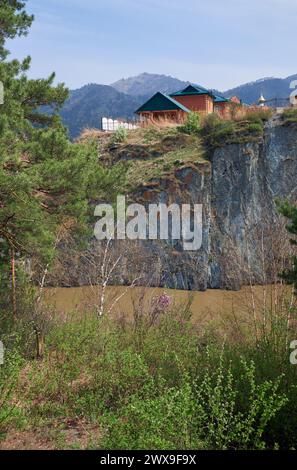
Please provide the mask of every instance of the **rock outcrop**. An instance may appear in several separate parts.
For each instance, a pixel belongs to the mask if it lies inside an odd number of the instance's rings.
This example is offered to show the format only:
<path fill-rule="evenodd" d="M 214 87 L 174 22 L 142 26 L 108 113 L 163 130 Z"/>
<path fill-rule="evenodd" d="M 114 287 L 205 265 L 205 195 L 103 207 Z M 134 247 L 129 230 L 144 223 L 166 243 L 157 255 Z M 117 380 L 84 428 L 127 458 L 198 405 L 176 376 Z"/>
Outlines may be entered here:
<path fill-rule="evenodd" d="M 212 152 L 209 163 L 186 165 L 182 168 L 176 169 L 174 180 L 163 179 L 151 182 L 153 186 L 138 189 L 135 195 L 138 202 L 190 203 L 203 203 L 203 246 L 198 252 L 184 252 L 180 243 L 146 242 L 142 245 L 146 251 L 144 258 L 148 259 L 146 273 L 154 285 L 193 290 L 204 290 L 208 288 L 222 288 L 237 289 L 250 282 L 256 283 L 271 282 L 283 260 L 280 252 L 288 242 L 283 220 L 279 216 L 276 204 L 277 199 L 297 200 L 297 128 L 293 126 L 283 126 L 280 118 L 274 117 L 266 124 L 263 137 L 250 142 L 223 146 Z"/>
<path fill-rule="evenodd" d="M 130 196 L 132 201 L 146 205 L 152 203 L 203 204 L 203 241 L 201 249 L 197 251 L 184 251 L 181 241 L 145 241 L 130 243 L 128 252 L 122 258 L 112 276 L 112 282 L 128 284 L 137 278 L 142 278 L 141 283 L 178 289 L 195 290 L 205 290 L 209 288 L 239 289 L 245 283 L 266 283 L 272 281 L 283 261 L 280 251 L 288 244 L 288 238 L 276 206 L 276 199 L 297 200 L 297 129 L 295 125 L 285 126 L 280 117 L 275 116 L 266 123 L 263 135 L 249 142 L 224 145 L 212 151 L 208 159 L 195 157 L 174 166 L 170 173 L 150 178 L 146 184 L 138 185 Z M 89 282 L 86 275 L 87 267 L 72 267 L 68 285 L 81 285 Z M 122 149 L 116 158 L 130 160 L 138 157 L 130 149 L 126 151 Z M 145 159 L 149 150 L 141 150 L 140 159 Z"/>

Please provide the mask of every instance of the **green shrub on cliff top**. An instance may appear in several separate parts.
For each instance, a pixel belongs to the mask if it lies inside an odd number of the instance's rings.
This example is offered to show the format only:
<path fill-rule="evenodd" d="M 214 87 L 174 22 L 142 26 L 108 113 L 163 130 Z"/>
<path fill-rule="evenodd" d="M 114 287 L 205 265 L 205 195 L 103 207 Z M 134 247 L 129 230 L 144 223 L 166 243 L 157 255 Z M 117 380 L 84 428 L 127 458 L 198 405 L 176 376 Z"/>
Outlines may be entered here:
<path fill-rule="evenodd" d="M 284 110 L 284 111 L 282 115 L 282 119 L 285 125 L 288 125 L 297 123 L 297 109 L 295 108 L 291 108 Z"/>
<path fill-rule="evenodd" d="M 255 134 L 259 134 L 259 135 L 263 133 L 263 124 L 261 123 L 255 122 L 251 122 L 248 126 L 248 132 Z"/>
<path fill-rule="evenodd" d="M 186 122 L 183 125 L 179 126 L 179 131 L 191 135 L 196 135 L 199 133 L 200 129 L 200 117 L 198 113 L 194 112 L 190 112 L 187 116 Z"/>
<path fill-rule="evenodd" d="M 212 147 L 216 147 L 228 143 L 228 139 L 234 138 L 235 130 L 235 123 L 232 121 L 224 120 L 216 114 L 210 114 L 205 118 L 204 123 L 202 130 L 202 135 L 207 146 Z"/>

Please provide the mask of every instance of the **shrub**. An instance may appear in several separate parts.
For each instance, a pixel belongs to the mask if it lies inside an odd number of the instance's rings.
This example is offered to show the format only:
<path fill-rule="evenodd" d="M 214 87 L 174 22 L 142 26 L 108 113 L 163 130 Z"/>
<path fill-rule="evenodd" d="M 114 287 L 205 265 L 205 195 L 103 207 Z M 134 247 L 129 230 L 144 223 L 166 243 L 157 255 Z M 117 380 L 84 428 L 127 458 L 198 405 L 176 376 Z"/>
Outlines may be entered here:
<path fill-rule="evenodd" d="M 141 399 L 137 396 L 133 397 L 130 403 L 117 414 L 108 416 L 106 418 L 107 433 L 102 443 L 104 448 L 109 449 L 129 449 L 133 450 L 144 449 L 150 449 L 159 450 L 166 449 L 170 450 L 179 449 L 194 449 L 203 448 L 203 443 L 197 442 L 199 431 L 197 420 L 195 418 L 195 403 L 192 389 L 190 384 L 186 380 L 180 388 L 171 388 L 163 390 L 161 394 L 157 394 L 157 389 L 147 389 L 147 395 L 145 399 Z"/>
<path fill-rule="evenodd" d="M 289 108 L 285 110 L 284 111 L 282 115 L 282 119 L 285 125 L 288 125 L 297 123 L 297 109 L 295 108 Z"/>
<path fill-rule="evenodd" d="M 9 423 L 14 420 L 18 420 L 22 418 L 22 414 L 20 410 L 13 401 L 13 394 L 14 394 L 18 383 L 20 371 L 23 364 L 23 361 L 19 353 L 15 350 L 5 350 L 4 364 L 0 366 L 0 436 L 4 431 Z M 5 339 L 3 342 L 6 344 Z"/>
<path fill-rule="evenodd" d="M 259 110 L 254 110 L 247 113 L 246 119 L 251 122 L 263 123 L 269 120 L 271 117 L 273 113 L 272 109 L 257 109 Z"/>
<path fill-rule="evenodd" d="M 113 144 L 122 143 L 126 141 L 128 137 L 128 130 L 123 127 L 119 127 L 112 135 L 111 139 L 111 143 Z"/>
<path fill-rule="evenodd" d="M 263 125 L 261 121 L 261 123 L 257 122 L 251 122 L 248 126 L 248 132 L 251 133 L 261 135 L 263 132 Z"/>
<path fill-rule="evenodd" d="M 210 368 L 194 379 L 185 371 L 180 387 L 166 388 L 164 381 L 161 387 L 151 385 L 141 397 L 134 395 L 129 403 L 114 414 L 107 415 L 105 419 L 107 430 L 103 443 L 104 448 L 111 449 L 152 449 L 156 450 L 165 449 L 253 449 L 266 448 L 262 438 L 269 422 L 285 404 L 287 399 L 279 390 L 280 380 L 256 383 L 255 372 L 255 366 L 252 362 L 248 363 L 242 360 L 242 386 L 248 390 L 243 407 L 239 400 L 238 384 L 234 380 L 231 363 L 227 368 L 222 359 L 217 370 Z"/>
<path fill-rule="evenodd" d="M 217 147 L 232 141 L 235 134 L 235 122 L 221 119 L 217 114 L 211 114 L 205 118 L 203 127 L 202 132 L 206 145 L 210 147 Z"/>
<path fill-rule="evenodd" d="M 196 386 L 196 394 L 198 415 L 202 417 L 201 422 L 201 428 L 207 430 L 206 439 L 209 448 L 224 449 L 253 449 L 266 448 L 262 438 L 269 422 L 287 402 L 286 395 L 279 391 L 281 377 L 273 381 L 267 380 L 257 383 L 255 365 L 251 360 L 248 364 L 243 358 L 240 362 L 240 380 L 236 383 L 232 369 L 234 365 L 231 361 L 228 367 L 226 367 L 222 356 L 217 371 L 211 369 L 206 372 L 202 382 Z M 244 391 L 244 402 L 240 401 L 240 390 Z"/>
<path fill-rule="evenodd" d="M 179 126 L 179 131 L 191 135 L 195 135 L 199 133 L 200 129 L 200 117 L 198 113 L 194 112 L 190 112 L 187 116 L 186 122 L 181 126 Z"/>

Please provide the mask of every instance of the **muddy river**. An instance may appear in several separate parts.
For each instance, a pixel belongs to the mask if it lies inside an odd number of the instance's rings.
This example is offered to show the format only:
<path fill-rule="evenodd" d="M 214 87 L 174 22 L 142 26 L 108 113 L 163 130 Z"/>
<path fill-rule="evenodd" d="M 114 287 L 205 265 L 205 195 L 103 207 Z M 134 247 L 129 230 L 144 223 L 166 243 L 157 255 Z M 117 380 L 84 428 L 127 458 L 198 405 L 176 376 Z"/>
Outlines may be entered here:
<path fill-rule="evenodd" d="M 264 304 L 268 308 L 279 302 L 282 297 L 289 295 L 288 288 L 280 286 L 267 286 L 245 287 L 238 291 L 210 290 L 203 292 L 192 292 L 177 290 L 154 288 L 145 288 L 136 287 L 130 288 L 119 286 L 106 287 L 104 303 L 105 310 L 114 314 L 126 315 L 130 316 L 141 305 L 150 304 L 153 298 L 160 296 L 165 292 L 170 298 L 173 305 L 184 305 L 189 301 L 191 311 L 194 318 L 200 319 L 205 316 L 209 317 L 216 316 L 227 313 L 246 313 L 251 312 L 253 308 L 262 309 Z M 89 311 L 93 310 L 100 304 L 102 293 L 101 287 L 97 287 L 85 286 L 87 287 L 65 288 L 47 288 L 45 292 L 46 302 L 52 306 L 57 312 L 62 313 Z"/>

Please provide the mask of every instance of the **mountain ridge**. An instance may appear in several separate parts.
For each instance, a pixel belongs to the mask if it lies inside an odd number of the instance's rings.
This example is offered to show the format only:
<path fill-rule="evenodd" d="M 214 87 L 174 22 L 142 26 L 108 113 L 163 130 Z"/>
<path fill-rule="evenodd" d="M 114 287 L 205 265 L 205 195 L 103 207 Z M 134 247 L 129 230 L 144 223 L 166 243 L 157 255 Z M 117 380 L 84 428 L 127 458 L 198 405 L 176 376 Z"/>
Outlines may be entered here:
<path fill-rule="evenodd" d="M 152 74 L 145 72 L 133 77 L 124 78 L 115 82 L 110 85 L 118 91 L 130 95 L 137 96 L 143 96 L 153 94 L 157 91 L 164 93 L 171 93 L 188 85 L 191 83 L 188 81 L 183 81 L 168 75 L 156 74 Z M 145 92 L 142 91 L 145 89 Z"/>

